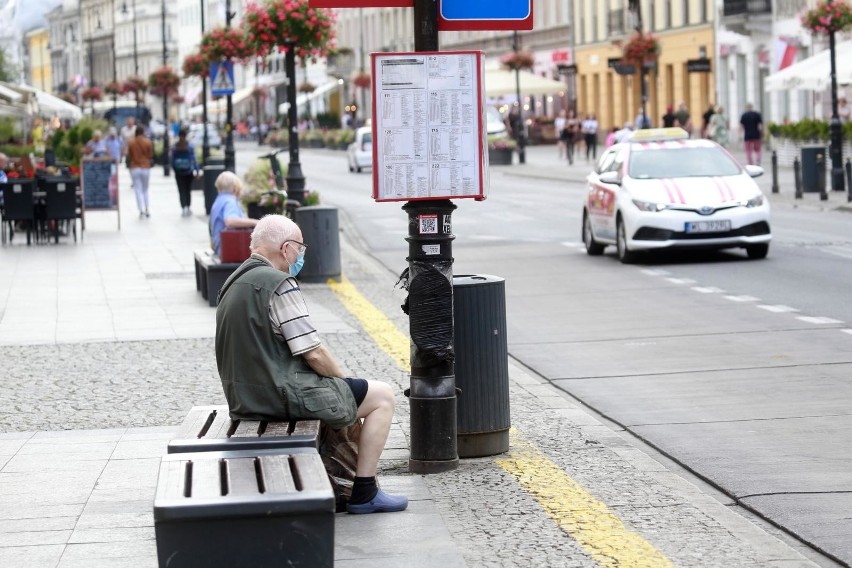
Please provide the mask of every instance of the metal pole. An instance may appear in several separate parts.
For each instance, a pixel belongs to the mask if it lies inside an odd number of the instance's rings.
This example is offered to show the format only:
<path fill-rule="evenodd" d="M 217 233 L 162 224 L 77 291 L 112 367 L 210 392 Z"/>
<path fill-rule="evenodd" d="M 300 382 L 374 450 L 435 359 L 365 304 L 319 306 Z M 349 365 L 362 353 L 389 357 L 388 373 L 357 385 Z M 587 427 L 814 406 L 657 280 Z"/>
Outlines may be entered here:
<path fill-rule="evenodd" d="M 170 172 L 169 143 L 169 133 L 170 131 L 168 97 L 169 93 L 163 92 L 163 108 L 165 129 L 163 141 L 163 160 L 164 176 L 169 178 Z M 162 16 L 161 24 L 162 28 L 162 59 L 163 67 L 166 67 L 168 60 L 166 13 L 166 1 L 161 0 Z"/>
<path fill-rule="evenodd" d="M 771 159 L 772 177 L 772 193 L 779 193 L 778 176 L 778 164 L 777 151 L 773 150 Z"/>
<path fill-rule="evenodd" d="M 365 71 L 364 31 L 363 8 L 359 8 L 359 21 L 360 37 L 359 58 L 360 68 L 359 70 L 362 75 Z M 366 88 L 360 88 L 360 108 L 363 119 L 362 124 L 366 124 L 366 119 L 367 115 L 366 110 Z M 357 121 L 357 112 L 356 112 L 353 126 L 357 129 L 359 125 Z"/>
<path fill-rule="evenodd" d="M 235 153 L 233 135 L 233 123 L 232 125 L 233 116 L 232 95 L 228 94 L 226 97 L 226 134 L 224 164 L 227 171 L 235 172 Z M 231 0 L 226 0 L 226 28 L 230 29 L 232 19 L 234 15 L 231 11 Z"/>
<path fill-rule="evenodd" d="M 516 129 L 518 148 L 518 156 L 520 164 L 525 164 L 525 126 L 523 116 L 523 103 L 521 99 L 520 84 L 520 70 L 517 65 L 515 70 L 516 96 L 518 107 L 518 113 L 516 121 Z M 518 31 L 513 31 L 513 49 L 517 57 L 519 50 L 519 40 Z"/>
<path fill-rule="evenodd" d="M 138 52 L 136 17 L 136 9 L 135 0 L 132 1 L 133 18 L 133 49 L 134 71 L 134 75 L 138 77 L 139 73 Z M 140 104 L 139 97 L 139 92 L 135 93 L 136 102 L 136 106 L 138 110 Z M 136 118 L 138 121 L 138 111 Z"/>
<path fill-rule="evenodd" d="M 831 70 L 830 75 L 831 81 L 832 115 L 830 123 L 830 149 L 829 151 L 831 159 L 831 182 L 832 190 L 839 191 L 844 191 L 844 182 L 842 152 L 842 145 L 843 141 L 842 126 L 838 112 L 837 80 L 836 73 L 836 61 L 835 32 L 831 31 L 829 35 Z"/>
<path fill-rule="evenodd" d="M 207 76 L 201 76 L 202 86 L 202 120 L 203 124 L 202 133 L 202 164 L 206 165 L 210 155 L 209 141 L 207 129 L 208 121 L 207 94 Z M 200 0 L 201 4 L 200 16 L 201 24 L 201 34 L 204 35 L 205 31 L 205 0 Z"/>
<path fill-rule="evenodd" d="M 794 176 L 795 192 L 794 199 L 803 199 L 803 192 L 801 172 L 801 164 L 799 158 L 795 156 L 793 164 Z"/>
<path fill-rule="evenodd" d="M 286 47 L 285 62 L 285 67 L 288 80 L 287 85 L 287 97 L 289 102 L 288 115 L 289 141 L 289 155 L 290 161 L 287 174 L 287 197 L 303 205 L 305 197 L 305 180 L 299 160 L 298 117 L 296 86 L 295 43 L 289 42 Z"/>
<path fill-rule="evenodd" d="M 454 238 L 451 218 L 456 206 L 449 200 L 409 201 L 402 209 L 408 214 L 409 235 L 406 239 L 409 244 L 408 292 L 409 321 L 412 340 L 410 386 L 409 394 L 411 445 L 409 469 L 412 473 L 437 473 L 458 468 L 457 435 L 457 408 L 453 346 L 452 242 Z M 415 52 L 438 51 L 438 0 L 414 0 Z M 421 227 L 433 226 L 425 221 L 437 219 L 437 233 L 424 230 L 421 234 Z"/>
<path fill-rule="evenodd" d="M 847 202 L 852 202 L 852 162 L 848 158 L 845 164 L 846 180 L 848 191 L 847 198 Z"/>

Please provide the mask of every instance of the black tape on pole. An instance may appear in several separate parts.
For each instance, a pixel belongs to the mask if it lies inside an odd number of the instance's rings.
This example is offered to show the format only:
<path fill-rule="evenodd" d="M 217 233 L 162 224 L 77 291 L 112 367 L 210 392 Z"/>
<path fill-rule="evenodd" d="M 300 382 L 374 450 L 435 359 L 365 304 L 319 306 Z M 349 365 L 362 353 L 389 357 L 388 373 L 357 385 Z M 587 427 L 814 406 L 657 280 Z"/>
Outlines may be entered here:
<path fill-rule="evenodd" d="M 454 359 L 453 346 L 453 322 L 452 287 L 446 272 L 452 269 L 450 263 L 429 264 L 415 261 L 416 273 L 408 284 L 409 296 L 407 301 L 411 325 L 410 331 L 412 340 L 419 351 L 421 365 L 430 366 Z"/>

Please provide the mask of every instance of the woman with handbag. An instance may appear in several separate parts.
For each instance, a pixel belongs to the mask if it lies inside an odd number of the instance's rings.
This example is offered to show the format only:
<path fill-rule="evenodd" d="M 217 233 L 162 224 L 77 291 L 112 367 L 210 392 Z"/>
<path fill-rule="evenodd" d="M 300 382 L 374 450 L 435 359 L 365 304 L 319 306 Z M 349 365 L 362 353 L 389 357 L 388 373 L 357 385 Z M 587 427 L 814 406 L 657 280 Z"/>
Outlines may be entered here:
<path fill-rule="evenodd" d="M 127 155 L 140 219 L 150 217 L 149 206 L 149 180 L 154 154 L 152 142 L 145 136 L 145 129 L 141 126 L 137 126 L 134 139 L 128 144 Z"/>

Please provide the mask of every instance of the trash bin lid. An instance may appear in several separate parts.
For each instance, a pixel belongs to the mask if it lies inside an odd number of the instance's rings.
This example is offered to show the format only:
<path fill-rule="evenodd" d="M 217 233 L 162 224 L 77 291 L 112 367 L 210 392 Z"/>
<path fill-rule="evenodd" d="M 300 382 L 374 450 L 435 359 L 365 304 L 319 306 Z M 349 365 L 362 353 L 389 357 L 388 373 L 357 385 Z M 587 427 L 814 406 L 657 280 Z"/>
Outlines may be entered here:
<path fill-rule="evenodd" d="M 497 283 L 504 282 L 505 279 L 501 277 L 492 275 L 483 274 L 481 275 L 453 275 L 453 287 L 464 286 L 472 286 Z"/>

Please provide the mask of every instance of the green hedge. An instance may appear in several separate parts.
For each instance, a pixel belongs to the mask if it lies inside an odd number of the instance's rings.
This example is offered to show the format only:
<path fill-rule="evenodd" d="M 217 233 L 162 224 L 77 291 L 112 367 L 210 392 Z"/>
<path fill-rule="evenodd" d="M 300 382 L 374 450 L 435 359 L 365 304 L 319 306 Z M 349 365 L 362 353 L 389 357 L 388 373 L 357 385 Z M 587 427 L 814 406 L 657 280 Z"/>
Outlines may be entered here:
<path fill-rule="evenodd" d="M 786 138 L 796 140 L 828 140 L 830 135 L 828 122 L 819 120 L 806 119 L 795 123 L 783 124 L 769 123 L 768 130 L 771 135 L 778 138 Z M 846 139 L 852 139 L 852 123 L 845 123 L 843 126 L 843 137 Z"/>

